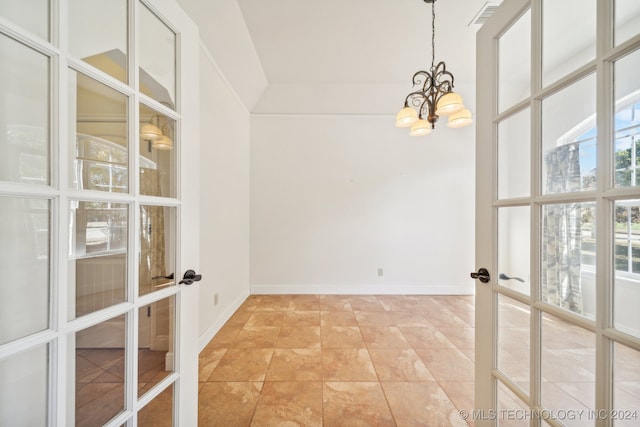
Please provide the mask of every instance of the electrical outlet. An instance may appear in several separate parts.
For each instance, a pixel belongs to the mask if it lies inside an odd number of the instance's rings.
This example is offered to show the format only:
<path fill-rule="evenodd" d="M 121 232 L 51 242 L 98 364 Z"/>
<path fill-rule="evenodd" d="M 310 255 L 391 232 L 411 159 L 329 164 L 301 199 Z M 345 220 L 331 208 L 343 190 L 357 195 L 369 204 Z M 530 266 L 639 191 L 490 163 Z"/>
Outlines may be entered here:
<path fill-rule="evenodd" d="M 214 296 L 214 306 L 217 306 L 219 301 L 218 294 L 219 293 L 215 293 Z"/>
<path fill-rule="evenodd" d="M 383 276 L 383 268 L 378 268 L 378 276 Z"/>

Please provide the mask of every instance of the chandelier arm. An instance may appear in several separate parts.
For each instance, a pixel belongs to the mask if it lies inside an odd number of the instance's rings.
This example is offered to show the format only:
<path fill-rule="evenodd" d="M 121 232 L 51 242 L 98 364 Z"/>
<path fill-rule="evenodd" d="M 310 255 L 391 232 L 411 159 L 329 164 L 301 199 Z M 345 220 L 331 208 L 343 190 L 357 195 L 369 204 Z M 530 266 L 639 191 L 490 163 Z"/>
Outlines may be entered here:
<path fill-rule="evenodd" d="M 435 92 L 440 95 L 440 94 L 443 95 L 452 92 L 452 85 L 450 81 L 446 80 L 439 82 L 438 85 L 434 86 Z"/>
<path fill-rule="evenodd" d="M 415 73 L 412 79 L 413 85 L 414 87 L 418 86 L 422 86 L 422 92 L 426 92 L 433 86 L 435 81 L 433 76 L 431 73 L 422 70 Z"/>
<path fill-rule="evenodd" d="M 420 106 L 418 115 L 420 120 L 425 118 L 426 115 L 428 121 L 431 114 L 431 105 L 430 101 L 428 97 L 425 97 L 424 100 Z"/>
<path fill-rule="evenodd" d="M 443 82 L 449 83 L 452 89 L 454 86 L 454 78 L 453 74 L 447 71 L 446 71 L 442 73 L 443 77 L 445 75 L 449 77 L 451 79 L 449 80 L 443 80 Z"/>
<path fill-rule="evenodd" d="M 405 102 L 405 106 L 411 106 L 417 109 L 420 114 L 425 101 L 428 99 L 422 91 L 416 91 L 407 95 Z"/>
<path fill-rule="evenodd" d="M 443 76 L 448 76 L 450 79 L 450 84 L 452 89 L 454 86 L 454 77 L 452 73 L 446 70 L 446 65 L 444 61 L 440 61 L 434 70 L 434 75 L 433 77 L 435 81 L 439 81 L 441 80 Z"/>

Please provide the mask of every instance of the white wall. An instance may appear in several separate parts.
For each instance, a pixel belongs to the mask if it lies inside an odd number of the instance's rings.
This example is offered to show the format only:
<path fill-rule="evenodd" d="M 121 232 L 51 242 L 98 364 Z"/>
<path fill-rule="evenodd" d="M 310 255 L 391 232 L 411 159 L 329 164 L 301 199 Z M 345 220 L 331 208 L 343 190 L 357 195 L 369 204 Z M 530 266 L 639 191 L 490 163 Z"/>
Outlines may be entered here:
<path fill-rule="evenodd" d="M 268 83 L 255 49 L 241 10 L 237 0 L 217 0 L 213 1 L 193 0 L 177 0 L 181 6 L 198 25 L 202 42 L 213 56 L 244 105 L 250 110 L 257 102 Z"/>
<path fill-rule="evenodd" d="M 253 115 L 251 121 L 251 293 L 472 293 L 474 284 L 468 275 L 474 268 L 474 246 L 475 148 L 473 126 L 453 131 L 441 123 L 431 135 L 423 138 L 409 137 L 405 129 L 394 128 L 392 116 L 321 116 Z M 383 268 L 383 276 L 378 276 L 378 268 Z"/>
<path fill-rule="evenodd" d="M 200 113 L 201 157 L 193 161 L 200 161 L 201 178 L 200 223 L 200 249 L 203 279 L 200 283 L 199 308 L 200 315 L 199 328 L 201 349 L 207 343 L 249 294 L 249 114 L 237 96 L 232 90 L 209 53 L 201 45 L 200 54 Z M 214 295 L 218 294 L 218 304 L 214 305 Z"/>

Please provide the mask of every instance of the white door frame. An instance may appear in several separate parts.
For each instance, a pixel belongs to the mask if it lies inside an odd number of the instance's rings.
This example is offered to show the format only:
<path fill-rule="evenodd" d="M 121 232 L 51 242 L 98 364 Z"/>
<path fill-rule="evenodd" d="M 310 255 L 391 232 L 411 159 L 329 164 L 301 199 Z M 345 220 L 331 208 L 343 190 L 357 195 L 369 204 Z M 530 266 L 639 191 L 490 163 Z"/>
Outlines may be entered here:
<path fill-rule="evenodd" d="M 497 68 L 494 56 L 496 42 L 492 35 L 496 32 L 492 25 L 502 13 L 508 16 L 516 16 L 516 11 L 527 4 L 527 0 L 519 0 L 503 3 L 492 20 L 487 21 L 478 32 L 476 54 L 476 198 L 475 202 L 476 210 L 475 238 L 476 242 L 476 268 L 486 268 L 495 275 L 496 241 L 494 231 L 497 227 L 497 216 L 492 204 L 497 183 L 497 175 L 495 167 L 497 157 L 495 124 L 493 120 L 497 107 L 497 101 L 495 88 L 497 84 Z M 474 407 L 482 417 L 472 417 L 475 424 L 479 427 L 494 425 L 493 419 L 483 419 L 485 414 L 489 414 L 496 409 L 496 387 L 493 372 L 495 364 L 496 323 L 495 314 L 497 303 L 491 282 L 486 284 L 476 280 L 475 297 L 476 308 L 475 329 L 475 382 Z"/>
<path fill-rule="evenodd" d="M 190 268 L 200 273 L 200 171 L 199 98 L 199 29 L 174 0 L 164 0 L 167 15 L 180 24 L 178 66 L 178 90 L 182 119 L 179 129 L 182 139 L 179 153 L 178 186 L 181 205 L 179 212 L 179 240 L 177 265 L 180 270 L 175 272 L 177 280 Z M 177 382 L 176 426 L 196 426 L 198 417 L 199 293 L 199 281 L 191 285 L 183 285 L 177 300 L 177 322 L 176 326 L 177 338 L 176 347 L 180 349 L 176 359 L 176 371 L 181 376 Z"/>

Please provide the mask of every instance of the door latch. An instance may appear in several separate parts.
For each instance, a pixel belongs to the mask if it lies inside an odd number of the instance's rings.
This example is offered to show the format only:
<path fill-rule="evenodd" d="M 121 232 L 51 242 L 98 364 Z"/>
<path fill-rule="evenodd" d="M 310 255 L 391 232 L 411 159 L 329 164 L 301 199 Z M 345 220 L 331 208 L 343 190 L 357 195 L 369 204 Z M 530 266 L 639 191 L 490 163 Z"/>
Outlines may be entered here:
<path fill-rule="evenodd" d="M 477 272 L 474 272 L 470 273 L 470 277 L 474 279 L 478 279 L 483 283 L 487 283 L 491 280 L 490 274 L 488 270 L 484 268 L 480 268 Z"/>
<path fill-rule="evenodd" d="M 198 274 L 193 270 L 187 270 L 184 274 L 183 279 L 178 283 L 180 284 L 184 284 L 189 285 L 193 284 L 194 281 L 199 281 L 202 279 L 202 275 Z"/>
<path fill-rule="evenodd" d="M 500 273 L 499 278 L 501 280 L 515 280 L 522 283 L 526 282 L 521 278 L 519 277 L 512 277 L 507 275 L 503 273 Z"/>

